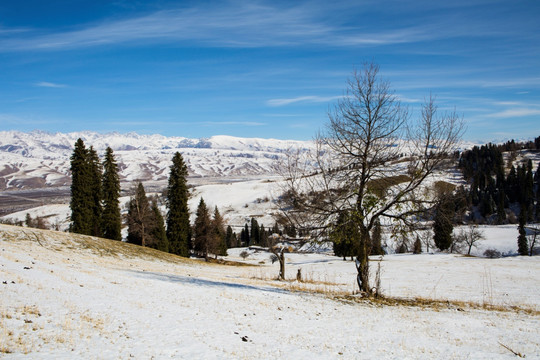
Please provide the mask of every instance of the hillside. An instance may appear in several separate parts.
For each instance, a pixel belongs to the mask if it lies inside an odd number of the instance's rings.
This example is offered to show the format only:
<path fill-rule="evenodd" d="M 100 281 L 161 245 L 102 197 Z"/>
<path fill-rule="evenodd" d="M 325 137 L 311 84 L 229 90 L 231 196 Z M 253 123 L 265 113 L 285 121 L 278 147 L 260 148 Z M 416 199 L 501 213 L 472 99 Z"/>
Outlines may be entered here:
<path fill-rule="evenodd" d="M 290 255 L 287 262 L 289 278 L 295 277 L 297 267 L 302 267 L 306 282 L 272 280 L 278 270 L 263 253 L 249 255 L 247 262 L 255 266 L 225 266 L 184 259 L 127 244 L 78 235 L 0 225 L 0 287 L 2 294 L 0 305 L 0 352 L 6 358 L 181 358 L 260 359 L 291 358 L 299 359 L 356 358 L 386 359 L 390 358 L 439 359 L 464 358 L 487 359 L 516 358 L 505 346 L 530 358 L 540 357 L 540 343 L 536 332 L 540 325 L 538 283 L 540 264 L 537 257 L 488 260 L 450 255 L 388 256 L 383 261 L 384 284 L 394 296 L 402 284 L 408 298 L 422 293 L 422 288 L 432 288 L 431 296 L 453 293 L 455 302 L 409 302 L 405 306 L 358 300 L 347 295 L 352 292 L 338 289 L 343 286 L 352 288 L 354 265 L 328 255 L 302 254 Z M 477 305 L 468 305 L 474 292 L 483 300 Z M 456 292 L 456 283 L 460 278 L 464 285 L 472 285 Z M 498 310 L 481 308 L 482 303 L 496 305 Z M 229 259 L 240 260 L 234 250 Z M 474 279 L 483 282 L 484 286 L 474 285 Z"/>
<path fill-rule="evenodd" d="M 163 181 L 167 179 L 169 168 L 173 154 L 178 151 L 183 154 L 191 177 L 243 177 L 267 175 L 275 175 L 284 154 L 290 147 L 307 148 L 311 146 L 310 142 L 277 140 L 273 139 L 241 138 L 226 136 L 216 136 L 206 139 L 191 139 L 179 137 L 167 137 L 160 135 L 141 135 L 134 133 L 123 134 L 115 133 L 100 134 L 93 132 L 59 133 L 54 134 L 41 131 L 26 133 L 15 131 L 0 131 L 0 189 L 28 189 L 70 185 L 69 159 L 75 142 L 80 137 L 88 147 L 93 146 L 101 156 L 107 147 L 112 147 L 119 164 L 120 174 L 122 182 L 130 182 L 135 180 L 150 181 Z"/>

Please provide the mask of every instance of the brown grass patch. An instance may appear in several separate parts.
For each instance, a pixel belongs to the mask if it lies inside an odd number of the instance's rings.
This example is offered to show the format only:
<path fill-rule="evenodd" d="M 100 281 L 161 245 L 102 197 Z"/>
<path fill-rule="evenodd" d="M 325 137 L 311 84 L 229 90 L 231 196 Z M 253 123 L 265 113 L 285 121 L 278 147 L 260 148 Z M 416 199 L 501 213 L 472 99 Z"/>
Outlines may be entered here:
<path fill-rule="evenodd" d="M 387 189 L 401 183 L 407 182 L 411 180 L 410 176 L 404 175 L 398 175 L 394 176 L 391 176 L 369 181 L 368 184 L 368 189 L 381 198 L 383 196 Z"/>
<path fill-rule="evenodd" d="M 525 307 L 509 305 L 505 306 L 501 305 L 481 304 L 473 302 L 450 300 L 438 300 L 416 297 L 418 298 L 398 298 L 382 296 L 374 297 L 364 297 L 350 294 L 343 296 L 339 296 L 335 298 L 336 300 L 357 303 L 361 303 L 378 306 L 397 306 L 416 307 L 438 311 L 443 310 L 454 310 L 458 311 L 475 310 L 485 310 L 497 312 L 505 312 L 520 313 L 532 316 L 540 316 L 540 311 L 535 309 Z"/>

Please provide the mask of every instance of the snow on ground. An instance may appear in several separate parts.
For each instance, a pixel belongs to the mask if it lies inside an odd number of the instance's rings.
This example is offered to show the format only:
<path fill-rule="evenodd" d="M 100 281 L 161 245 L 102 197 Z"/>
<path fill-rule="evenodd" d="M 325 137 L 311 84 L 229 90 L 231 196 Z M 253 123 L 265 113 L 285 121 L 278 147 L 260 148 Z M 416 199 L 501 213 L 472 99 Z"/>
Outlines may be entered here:
<path fill-rule="evenodd" d="M 271 177 L 266 179 L 251 180 L 201 185 L 194 187 L 189 202 L 192 222 L 195 218 L 196 210 L 201 197 L 205 200 L 209 209 L 213 212 L 214 206 L 218 207 L 227 224 L 239 227 L 249 222 L 252 217 L 257 218 L 260 225 L 265 225 L 266 228 L 273 226 L 275 222 L 272 214 L 278 211 L 273 199 L 279 192 L 280 182 Z M 18 222 L 24 222 L 27 212 L 33 218 L 44 217 L 52 228 L 57 228 L 63 231 L 69 228 L 69 217 L 71 212 L 68 204 L 49 204 L 10 214 L 0 218 L 6 220 Z M 127 214 L 127 204 L 130 199 L 129 195 L 120 198 L 120 206 L 123 213 Z M 158 194 L 147 191 L 147 197 Z M 165 216 L 167 210 L 163 205 L 162 211 Z"/>
<path fill-rule="evenodd" d="M 271 264 L 268 253 L 253 253 L 246 259 L 255 266 L 225 266 L 184 259 L 127 244 L 71 234 L 43 231 L 0 225 L 0 354 L 6 358 L 116 358 L 295 359 L 361 358 L 378 359 L 493 359 L 516 358 L 502 344 L 531 358 L 540 358 L 540 316 L 537 311 L 488 311 L 480 308 L 448 306 L 435 307 L 389 306 L 368 302 L 358 302 L 328 295 L 289 290 L 300 283 L 264 280 L 277 272 L 277 264 Z M 466 301 L 475 294 L 473 280 L 486 274 L 493 302 L 506 299 L 505 292 L 530 309 L 540 303 L 538 276 L 540 268 L 539 258 L 508 258 L 491 260 L 444 255 L 392 255 L 383 259 L 383 281 L 394 296 L 405 289 L 414 295 L 435 288 L 437 298 L 449 294 Z M 287 254 L 287 272 L 293 277 L 298 266 L 306 276 L 312 271 L 312 279 L 328 271 L 327 281 L 350 283 L 355 265 L 332 256 L 311 254 Z M 241 248 L 230 251 L 230 259 L 240 259 Z M 459 282 L 467 286 L 455 289 Z"/>

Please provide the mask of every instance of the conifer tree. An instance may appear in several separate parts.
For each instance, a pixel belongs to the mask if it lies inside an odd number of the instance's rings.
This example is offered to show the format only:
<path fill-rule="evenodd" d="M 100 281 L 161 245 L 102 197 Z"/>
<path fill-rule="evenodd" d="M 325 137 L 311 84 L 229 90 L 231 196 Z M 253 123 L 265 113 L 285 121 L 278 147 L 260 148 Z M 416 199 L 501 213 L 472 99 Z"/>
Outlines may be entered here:
<path fill-rule="evenodd" d="M 167 237 L 169 241 L 170 251 L 175 254 L 188 257 L 191 246 L 191 231 L 189 218 L 187 179 L 188 171 L 182 156 L 178 151 L 173 157 L 168 183 L 167 200 L 168 209 L 167 220 Z"/>
<path fill-rule="evenodd" d="M 103 200 L 102 225 L 103 237 L 114 240 L 121 240 L 121 224 L 122 222 L 119 203 L 120 190 L 120 184 L 118 172 L 118 167 L 112 149 L 107 147 L 103 164 L 103 171 L 102 188 Z"/>
<path fill-rule="evenodd" d="M 268 233 L 265 228 L 264 225 L 261 225 L 259 229 L 260 237 L 260 242 L 262 246 L 267 247 L 269 246 L 268 241 Z"/>
<path fill-rule="evenodd" d="M 522 207 L 522 211 L 520 212 L 518 230 L 519 233 L 517 242 L 518 244 L 518 253 L 521 255 L 525 256 L 529 254 L 528 241 L 526 235 L 525 227 L 527 216 L 526 212 Z"/>
<path fill-rule="evenodd" d="M 251 222 L 251 228 L 250 241 L 250 245 L 254 244 L 255 245 L 260 245 L 260 231 L 258 223 L 256 219 L 252 217 Z"/>
<path fill-rule="evenodd" d="M 241 246 L 246 246 L 246 247 L 250 245 L 250 240 L 249 229 L 247 223 L 246 223 L 244 228 L 241 233 Z"/>
<path fill-rule="evenodd" d="M 127 218 L 128 231 L 127 242 L 143 246 L 147 246 L 151 229 L 152 214 L 149 202 L 145 192 L 144 187 L 141 182 L 139 182 L 135 194 L 130 200 Z"/>
<path fill-rule="evenodd" d="M 276 221 L 272 229 L 272 234 L 280 234 L 279 226 L 278 225 Z"/>
<path fill-rule="evenodd" d="M 443 197 L 436 206 L 434 224 L 433 222 L 434 241 L 435 245 L 442 251 L 448 249 L 452 244 L 452 233 L 453 229 L 452 218 L 452 205 L 451 201 L 447 197 Z"/>
<path fill-rule="evenodd" d="M 193 228 L 194 244 L 194 250 L 198 255 L 203 257 L 206 259 L 208 258 L 208 254 L 212 245 L 212 236 L 213 238 L 211 219 L 205 202 L 203 198 L 201 198 L 196 212 L 196 216 Z"/>
<path fill-rule="evenodd" d="M 232 248 L 233 246 L 233 231 L 231 226 L 229 225 L 228 224 L 226 231 L 226 235 L 225 239 L 227 247 L 228 248 Z"/>
<path fill-rule="evenodd" d="M 371 255 L 384 255 L 384 251 L 382 247 L 382 230 L 380 222 L 381 221 L 377 221 L 373 229 L 371 239 L 372 244 L 371 245 Z"/>
<path fill-rule="evenodd" d="M 71 166 L 70 168 L 72 177 L 70 206 L 71 210 L 71 218 L 70 231 L 76 233 L 91 235 L 92 231 L 93 206 L 92 195 L 92 191 L 91 170 L 89 164 L 89 152 L 86 148 L 83 140 L 79 138 L 75 143 L 74 150 L 71 156 Z"/>
<path fill-rule="evenodd" d="M 150 236 L 152 240 L 148 246 L 164 252 L 169 252 L 169 243 L 167 237 L 164 223 L 164 219 L 158 206 L 158 201 L 156 197 L 152 203 L 152 209 L 151 207 L 152 215 L 151 228 L 150 232 Z"/>
<path fill-rule="evenodd" d="M 538 221 L 540 220 L 540 162 L 534 176 L 535 190 L 535 203 L 536 201 L 535 208 L 535 220 Z M 536 139 L 540 140 L 540 136 Z"/>
<path fill-rule="evenodd" d="M 212 222 L 212 228 L 214 239 L 215 237 L 214 243 L 216 246 L 213 250 L 216 256 L 218 255 L 223 256 L 227 256 L 227 249 L 228 249 L 226 241 L 226 234 L 224 228 L 224 222 L 222 217 L 216 205 L 214 212 Z"/>
<path fill-rule="evenodd" d="M 418 254 L 422 253 L 422 244 L 420 239 L 419 236 L 417 236 L 414 245 L 413 250 L 413 254 Z"/>
<path fill-rule="evenodd" d="M 102 236 L 102 229 L 101 225 L 102 217 L 102 206 L 101 202 L 102 198 L 102 167 L 96 150 L 91 146 L 88 152 L 88 164 L 90 172 L 89 180 L 91 191 L 91 207 L 92 211 L 91 224 L 91 235 L 96 236 Z"/>

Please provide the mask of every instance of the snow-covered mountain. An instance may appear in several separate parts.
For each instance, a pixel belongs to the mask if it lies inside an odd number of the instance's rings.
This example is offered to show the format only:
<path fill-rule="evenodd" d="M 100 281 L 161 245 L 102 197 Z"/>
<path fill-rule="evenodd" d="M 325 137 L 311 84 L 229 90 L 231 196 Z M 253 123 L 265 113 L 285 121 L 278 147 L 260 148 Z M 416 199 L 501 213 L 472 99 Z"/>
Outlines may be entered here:
<path fill-rule="evenodd" d="M 102 134 L 94 132 L 53 133 L 38 131 L 27 133 L 16 131 L 1 131 L 0 136 L 0 190 L 12 188 L 34 188 L 69 185 L 70 181 L 70 157 L 75 141 L 80 137 L 88 147 L 93 146 L 101 156 L 109 145 L 114 150 L 119 166 L 122 181 L 143 180 L 165 180 L 168 176 L 168 170 L 173 155 L 177 150 L 182 154 L 188 166 L 190 176 L 211 177 L 237 177 L 269 175 L 275 174 L 287 150 L 291 148 L 309 148 L 312 143 L 305 141 L 294 141 L 223 136 L 200 139 L 192 139 L 180 137 L 168 137 L 160 135 L 142 135 L 134 133 L 121 134 L 117 133 Z"/>

